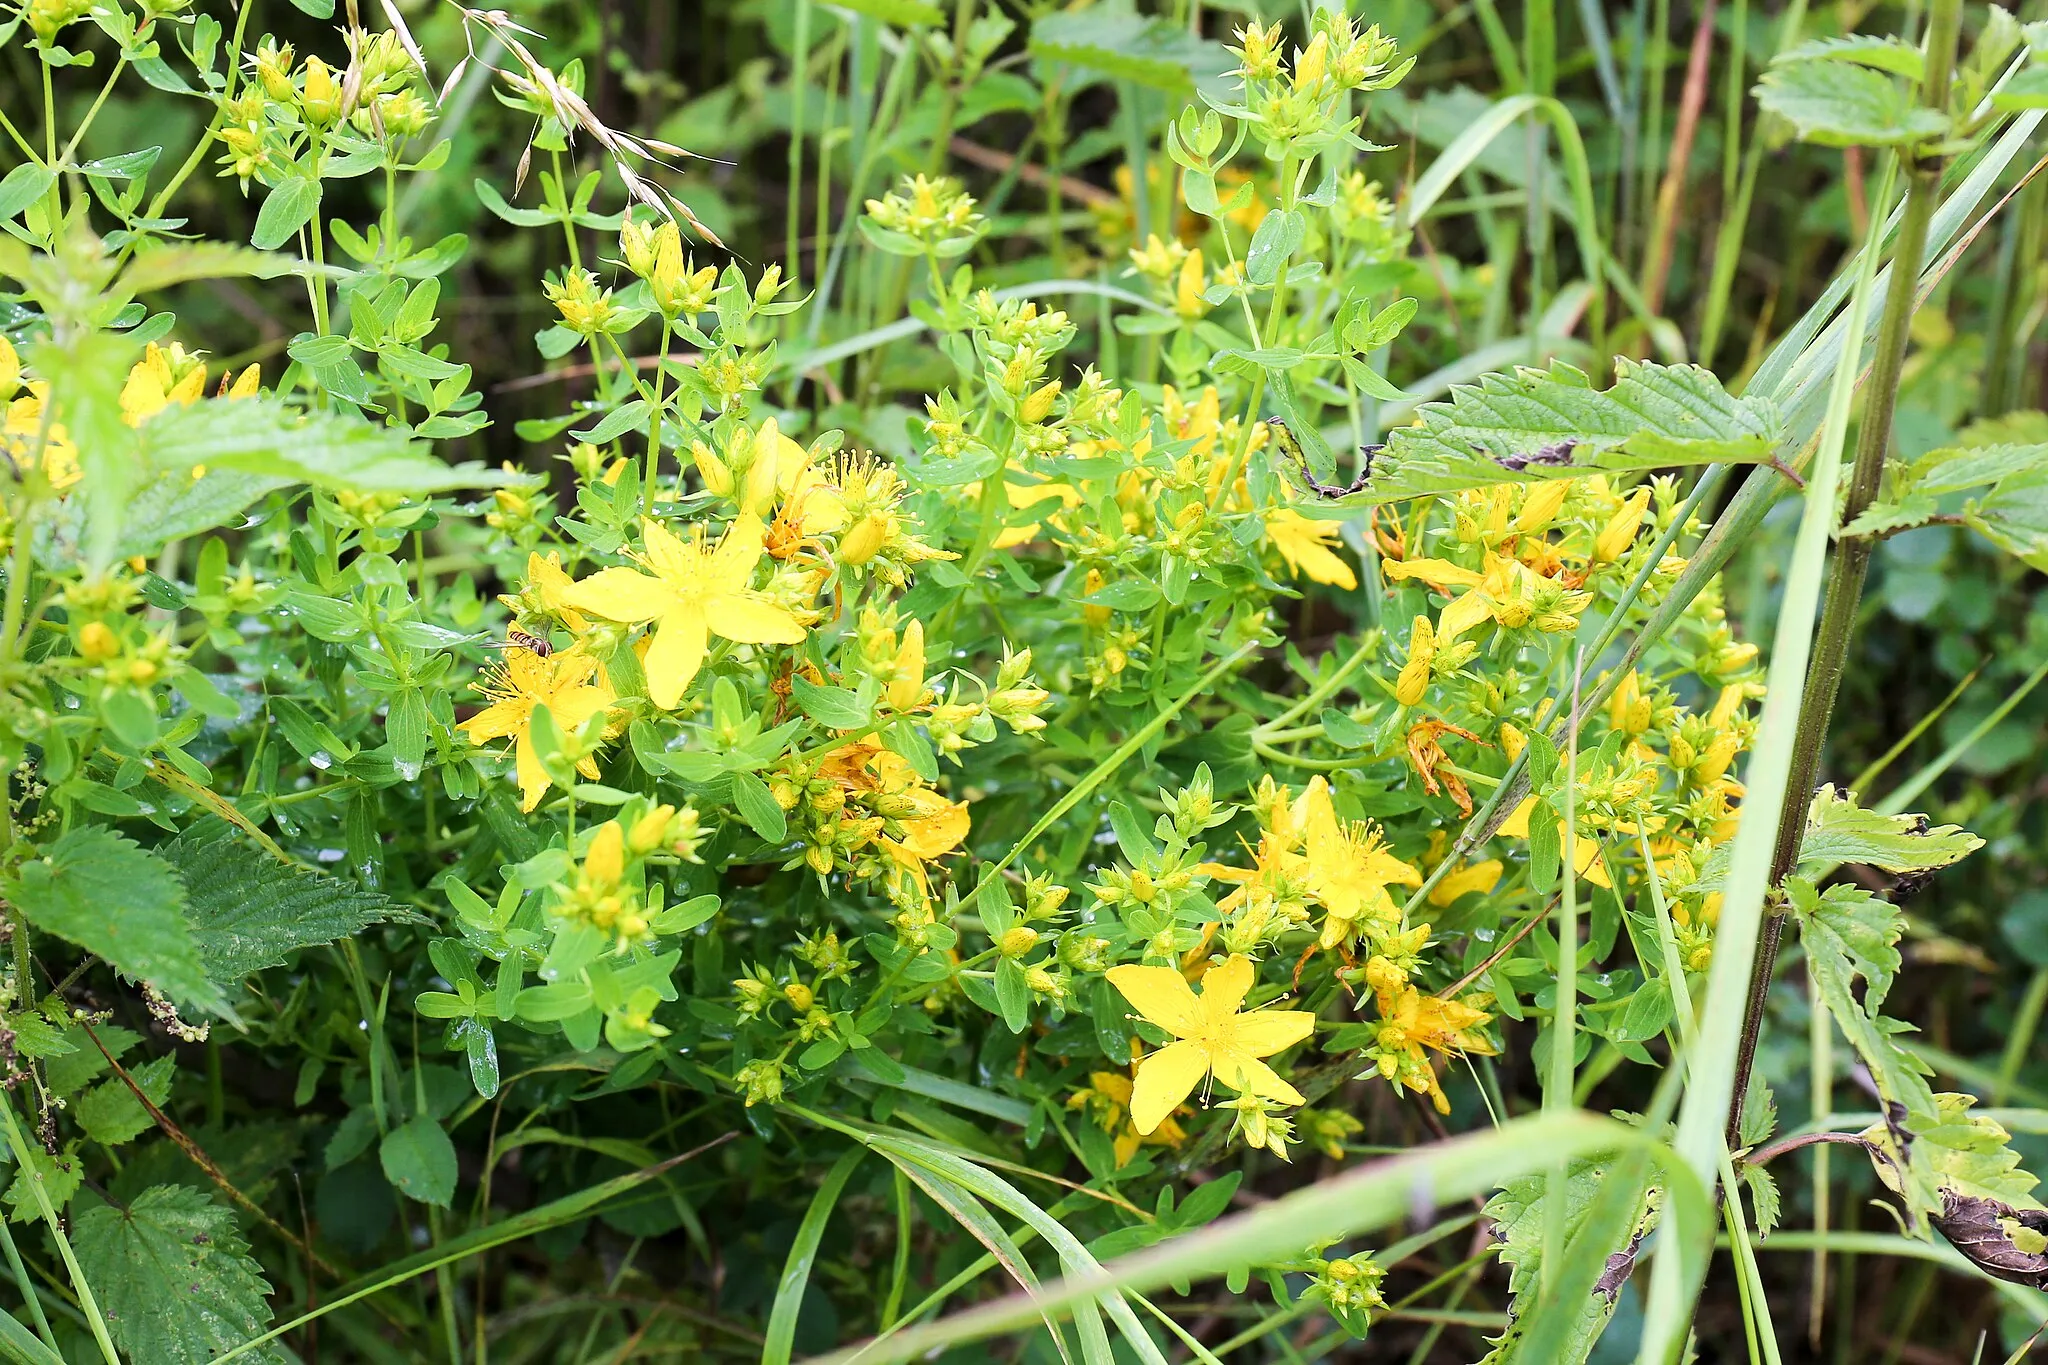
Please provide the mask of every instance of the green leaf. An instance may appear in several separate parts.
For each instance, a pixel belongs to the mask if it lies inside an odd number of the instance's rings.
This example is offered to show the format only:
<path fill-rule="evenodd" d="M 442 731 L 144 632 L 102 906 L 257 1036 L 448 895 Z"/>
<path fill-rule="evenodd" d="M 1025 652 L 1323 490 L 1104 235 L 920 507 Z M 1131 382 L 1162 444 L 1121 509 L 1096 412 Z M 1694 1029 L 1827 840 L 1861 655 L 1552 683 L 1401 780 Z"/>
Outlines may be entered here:
<path fill-rule="evenodd" d="M 1506 1365 L 1510 1360 L 1535 1365 L 1584 1362 L 1607 1325 L 1641 1243 L 1656 1224 L 1662 1194 L 1651 1182 L 1647 1155 L 1634 1152 L 1624 1156 L 1571 1161 L 1560 1188 L 1565 1205 L 1564 1267 L 1554 1279 L 1543 1265 L 1549 1174 L 1543 1171 L 1509 1181 L 1485 1206 L 1485 1215 L 1494 1221 L 1501 1259 L 1510 1266 L 1510 1324 L 1486 1358 L 1486 1365 Z"/>
<path fill-rule="evenodd" d="M 1931 1113 L 1934 1105 L 1923 1065 L 1894 1039 L 1906 1027 L 1883 1017 L 1880 1010 L 1901 962 L 1896 946 L 1905 922 L 1896 908 L 1859 887 L 1839 883 L 1820 893 L 1807 878 L 1792 875 L 1784 883 L 1790 909 L 1798 917 L 1810 975 L 1823 1001 L 1868 1069 L 1882 1099 L 1903 1113 Z"/>
<path fill-rule="evenodd" d="M 207 973 L 223 987 L 263 969 L 283 965 L 296 950 L 356 936 L 371 925 L 382 922 L 420 922 L 420 917 L 387 897 L 315 871 L 294 869 L 234 836 L 202 841 L 187 834 L 158 850 L 184 883 L 189 922 Z"/>
<path fill-rule="evenodd" d="M 516 483 L 520 477 L 476 463 L 450 466 L 428 454 L 424 446 L 359 417 L 334 412 L 302 413 L 277 398 L 171 405 L 147 421 L 138 433 L 144 454 L 154 469 L 187 475 L 196 467 L 218 468 L 328 488 L 413 494 Z"/>
<path fill-rule="evenodd" d="M 1796 63 L 1820 60 L 1850 63 L 1904 76 L 1917 83 L 1924 75 L 1924 57 L 1920 49 L 1892 35 L 1856 35 L 1809 40 L 1779 54 L 1773 61 L 1773 66 L 1788 66 Z"/>
<path fill-rule="evenodd" d="M 72 1237 L 79 1262 L 97 1297 L 114 1342 L 137 1365 L 201 1365 L 261 1333 L 270 1322 L 269 1287 L 230 1213 L 199 1190 L 179 1184 L 150 1187 L 124 1209 L 104 1205 L 81 1214 Z M 237 1359 L 281 1365 L 286 1356 L 267 1345 Z"/>
<path fill-rule="evenodd" d="M 1985 498 L 1972 502 L 1964 513 L 1969 525 L 2030 566 L 2048 573 L 2048 468 L 2011 476 L 2001 481 Z"/>
<path fill-rule="evenodd" d="M 267 195 L 259 212 L 250 244 L 260 250 L 274 250 L 285 245 L 310 221 L 318 210 L 321 198 L 321 182 L 303 175 L 293 174 L 281 181 Z"/>
<path fill-rule="evenodd" d="M 309 267 L 290 255 L 262 251 L 220 242 L 180 242 L 140 249 L 113 286 L 119 297 L 130 297 L 194 281 L 225 278 L 269 278 L 306 273 Z"/>
<path fill-rule="evenodd" d="M 1936 494 L 1963 490 L 1998 482 L 2014 475 L 2048 468 L 2048 444 L 2034 442 L 1940 447 L 1924 454 L 1909 466 L 1902 481 L 1903 487 L 1919 493 Z"/>
<path fill-rule="evenodd" d="M 1760 1239 L 1767 1238 L 1781 1220 L 1782 1202 L 1776 1182 L 1766 1167 L 1745 1165 L 1740 1168 L 1739 1178 L 1750 1194 L 1755 1235 Z"/>
<path fill-rule="evenodd" d="M 154 1119 L 122 1078 L 114 1075 L 96 1085 L 76 1103 L 73 1115 L 88 1138 L 108 1146 L 127 1142 L 156 1126 Z M 175 1070 L 176 1055 L 166 1054 L 129 1069 L 129 1074 L 151 1103 L 161 1107 L 167 1098 Z"/>
<path fill-rule="evenodd" d="M 1033 22 L 1028 49 L 1041 60 L 1065 62 L 1184 98 L 1194 95 L 1197 82 L 1229 70 L 1234 61 L 1221 45 L 1198 38 L 1165 19 L 1152 19 L 1105 6 L 1082 12 L 1053 12 Z"/>
<path fill-rule="evenodd" d="M 734 802 L 742 816 L 757 835 L 769 843 L 780 843 L 787 835 L 787 819 L 762 779 L 749 772 L 737 772 L 731 775 L 731 785 Z"/>
<path fill-rule="evenodd" d="M 107 828 L 81 825 L 62 836 L 40 857 L 25 861 L 6 883 L 5 893 L 37 927 L 52 932 L 105 959 L 125 976 L 152 983 L 173 1000 L 223 1013 L 227 999 L 207 975 L 199 949 L 184 917 L 185 890 L 169 864 Z"/>
<path fill-rule="evenodd" d="M 1276 282 L 1286 262 L 1301 245 L 1306 235 L 1308 219 L 1300 209 L 1270 212 L 1262 219 L 1247 249 L 1246 262 L 1246 278 L 1252 285 L 1267 286 Z"/>
<path fill-rule="evenodd" d="M 380 1164 L 387 1178 L 399 1191 L 418 1201 L 445 1208 L 451 1204 L 457 1177 L 457 1160 L 453 1144 L 437 1122 L 430 1115 L 421 1114 L 385 1135 L 379 1147 Z"/>
<path fill-rule="evenodd" d="M 1616 382 L 1608 390 L 1595 390 L 1586 374 L 1564 363 L 1487 376 L 1477 385 L 1454 385 L 1450 399 L 1420 407 L 1421 425 L 1396 428 L 1374 460 L 1372 476 L 1358 498 L 1377 504 L 1481 486 L 1690 464 L 1768 461 L 1785 432 L 1777 407 L 1759 396 L 1731 397 L 1711 372 L 1693 365 L 1667 366 L 1618 360 Z"/>
<path fill-rule="evenodd" d="M 1792 123 L 1801 140 L 1828 146 L 1895 146 L 1940 136 L 1947 128 L 1945 116 L 1918 104 L 1911 88 L 1884 72 L 1841 62 L 1809 60 L 1774 66 L 1764 74 L 1755 92 L 1762 108 Z"/>
<path fill-rule="evenodd" d="M 1983 840 L 1956 826 L 1930 827 L 1925 816 L 1909 814 L 1890 816 L 1861 808 L 1851 793 L 1840 793 L 1831 785 L 1824 785 L 1814 794 L 1800 848 L 1800 865 L 1830 867 L 1845 863 L 1865 863 L 1893 873 L 1924 871 L 1949 866 L 1983 845 Z"/>
<path fill-rule="evenodd" d="M 798 675 L 792 679 L 792 696 L 801 710 L 813 719 L 832 728 L 842 730 L 856 730 L 867 726 L 872 719 L 872 705 L 864 704 L 859 694 L 849 689 L 814 683 Z"/>
<path fill-rule="evenodd" d="M 946 22 L 944 13 L 935 5 L 925 0 L 834 0 L 835 7 L 878 19 L 887 24 L 899 28 L 940 26 Z"/>
<path fill-rule="evenodd" d="M 31 162 L 17 166 L 0 181 L 0 220 L 11 219 L 42 198 L 56 181 L 55 172 Z"/>
<path fill-rule="evenodd" d="M 73 1142 L 59 1155 L 51 1155 L 39 1145 L 31 1144 L 29 1150 L 33 1171 L 29 1178 L 41 1182 L 43 1192 L 52 1208 L 61 1211 L 76 1193 L 82 1182 L 83 1170 Z M 9 1222 L 32 1223 L 41 1217 L 40 1207 L 31 1186 L 17 1169 L 6 1190 L 4 1201 L 10 1209 Z"/>

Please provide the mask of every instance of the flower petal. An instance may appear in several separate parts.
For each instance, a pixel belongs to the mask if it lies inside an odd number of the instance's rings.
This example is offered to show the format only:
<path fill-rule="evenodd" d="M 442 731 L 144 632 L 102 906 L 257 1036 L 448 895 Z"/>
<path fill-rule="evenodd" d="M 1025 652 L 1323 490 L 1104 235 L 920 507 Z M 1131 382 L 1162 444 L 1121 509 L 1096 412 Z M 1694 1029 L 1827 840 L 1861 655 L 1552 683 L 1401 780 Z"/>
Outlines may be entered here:
<path fill-rule="evenodd" d="M 1267 1065 L 1241 1050 L 1231 1049 L 1221 1052 L 1216 1059 L 1216 1078 L 1236 1091 L 1294 1105 L 1306 1104 L 1305 1097 Z"/>
<path fill-rule="evenodd" d="M 1468 630 L 1491 618 L 1495 604 L 1483 591 L 1470 590 L 1445 607 L 1440 615 L 1437 631 L 1439 643 L 1446 646 Z"/>
<path fill-rule="evenodd" d="M 461 723 L 460 727 L 471 742 L 479 744 L 513 735 L 524 727 L 531 710 L 530 701 L 498 701 Z"/>
<path fill-rule="evenodd" d="M 521 810 L 529 812 L 536 807 L 549 788 L 551 780 L 541 763 L 532 741 L 530 729 L 521 728 L 515 746 L 515 769 L 522 796 Z"/>
<path fill-rule="evenodd" d="M 801 644 L 806 631 L 789 610 L 751 593 L 730 592 L 708 596 L 703 603 L 703 616 L 711 631 L 725 639 L 747 644 Z"/>
<path fill-rule="evenodd" d="M 1478 571 L 1463 567 L 1444 559 L 1424 558 L 1408 560 L 1388 560 L 1383 562 L 1382 569 L 1387 578 L 1398 580 L 1417 578 L 1435 584 L 1477 587 L 1482 581 L 1483 575 Z"/>
<path fill-rule="evenodd" d="M 1204 1015 L 1213 1026 L 1223 1026 L 1236 1015 L 1255 978 L 1255 971 L 1250 959 L 1241 954 L 1233 954 L 1223 962 L 1210 967 L 1202 978 L 1201 1004 Z"/>
<path fill-rule="evenodd" d="M 563 590 L 562 597 L 570 606 L 618 622 L 634 624 L 653 619 L 672 609 L 676 595 L 662 580 L 629 568 L 615 567 L 603 570 Z"/>
<path fill-rule="evenodd" d="M 1125 964 L 1113 968 L 1106 974 L 1109 981 L 1144 1019 L 1179 1038 L 1199 1032 L 1203 1021 L 1201 1008 L 1192 990 L 1180 972 L 1171 968 Z"/>
<path fill-rule="evenodd" d="M 663 710 L 673 709 L 702 665 L 707 645 L 706 621 L 701 610 L 687 607 L 670 612 L 663 618 L 644 661 L 644 671 L 648 681 L 650 701 Z"/>
<path fill-rule="evenodd" d="M 711 567 L 715 581 L 730 588 L 744 587 L 761 555 L 765 539 L 765 528 L 759 517 L 745 512 L 734 521 L 711 556 Z"/>
<path fill-rule="evenodd" d="M 1174 1043 L 1147 1056 L 1140 1062 L 1131 1100 L 1130 1110 L 1132 1125 L 1140 1135 L 1150 1134 L 1190 1095 L 1210 1069 L 1207 1051 L 1193 1043 L 1183 1041 Z M 1118 970 L 1167 971 L 1162 968 L 1128 968 Z"/>
<path fill-rule="evenodd" d="M 1313 1032 L 1315 1016 L 1313 1012 L 1298 1010 L 1259 1010 L 1240 1015 L 1233 1030 L 1231 1046 L 1255 1058 L 1268 1056 L 1304 1040 Z"/>

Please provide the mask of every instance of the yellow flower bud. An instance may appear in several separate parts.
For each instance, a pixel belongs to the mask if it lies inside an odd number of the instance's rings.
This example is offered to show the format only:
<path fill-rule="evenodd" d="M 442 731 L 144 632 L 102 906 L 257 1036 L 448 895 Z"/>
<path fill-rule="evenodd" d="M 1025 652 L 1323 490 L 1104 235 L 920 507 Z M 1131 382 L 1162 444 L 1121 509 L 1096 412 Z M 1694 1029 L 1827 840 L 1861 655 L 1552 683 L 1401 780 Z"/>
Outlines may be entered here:
<path fill-rule="evenodd" d="M 1535 484 L 1531 487 L 1511 524 L 1516 532 L 1525 534 L 1538 532 L 1550 526 L 1571 491 L 1572 481 L 1557 479 Z"/>
<path fill-rule="evenodd" d="M 305 63 L 305 83 L 299 102 L 302 115 L 310 125 L 323 126 L 331 123 L 340 115 L 341 91 L 328 66 L 318 56 L 310 56 Z"/>
<path fill-rule="evenodd" d="M 19 357 L 13 346 L 4 336 L 0 336 L 0 403 L 12 397 L 18 385 L 21 371 Z"/>
<path fill-rule="evenodd" d="M 113 631 L 102 622 L 92 621 L 81 628 L 78 637 L 78 646 L 81 656 L 93 663 L 102 663 L 119 653 L 119 642 Z"/>
<path fill-rule="evenodd" d="M 1294 74 L 1295 89 L 1308 89 L 1320 84 L 1326 75 L 1328 68 L 1328 34 L 1319 32 L 1314 37 L 1308 47 L 1297 51 Z"/>
<path fill-rule="evenodd" d="M 654 807 L 636 821 L 628 836 L 628 844 L 634 853 L 644 855 L 653 851 L 662 845 L 675 812 L 675 808 L 665 803 Z"/>
<path fill-rule="evenodd" d="M 814 992 L 810 987 L 800 982 L 792 981 L 783 987 L 783 994 L 790 1004 L 799 1012 L 808 1012 L 814 1003 Z"/>
<path fill-rule="evenodd" d="M 653 272 L 656 261 L 655 231 L 652 227 L 629 216 L 622 222 L 620 230 L 620 245 L 625 264 L 633 274 L 644 279 Z"/>
<path fill-rule="evenodd" d="M 609 887 L 617 884 L 624 873 L 624 832 L 617 820 L 610 820 L 599 827 L 584 856 L 583 873 L 591 885 Z"/>
<path fill-rule="evenodd" d="M 729 466 L 702 441 L 692 442 L 692 455 L 694 463 L 707 491 L 722 497 L 731 495 L 734 487 L 734 477 Z"/>
<path fill-rule="evenodd" d="M 1434 629 L 1426 616 L 1416 616 L 1413 623 L 1408 658 L 1398 677 L 1396 685 L 1396 699 L 1402 706 L 1412 706 L 1420 702 L 1430 681 L 1430 671 L 1436 650 Z"/>
<path fill-rule="evenodd" d="M 1039 940 L 1038 931 L 1026 925 L 1016 925 L 1004 932 L 997 940 L 999 951 L 1006 957 L 1014 958 L 1023 956 L 1034 948 Z"/>
<path fill-rule="evenodd" d="M 841 563 L 852 566 L 860 566 L 872 561 L 887 542 L 890 526 L 889 519 L 884 513 L 874 512 L 862 518 L 843 533 L 838 544 L 838 557 Z"/>
<path fill-rule="evenodd" d="M 1527 743 L 1526 735 L 1513 724 L 1504 722 L 1500 728 L 1500 738 L 1501 748 L 1511 762 L 1519 758 Z"/>
<path fill-rule="evenodd" d="M 1024 399 L 1019 408 L 1019 421 L 1027 425 L 1034 425 L 1043 422 L 1050 413 L 1054 403 L 1062 389 L 1061 381 L 1053 380 L 1043 385 Z"/>
<path fill-rule="evenodd" d="M 1614 562 L 1625 554 L 1639 530 L 1651 496 L 1651 489 L 1644 485 L 1631 493 L 1622 506 L 1609 520 L 1595 539 L 1593 558 L 1598 563 Z"/>

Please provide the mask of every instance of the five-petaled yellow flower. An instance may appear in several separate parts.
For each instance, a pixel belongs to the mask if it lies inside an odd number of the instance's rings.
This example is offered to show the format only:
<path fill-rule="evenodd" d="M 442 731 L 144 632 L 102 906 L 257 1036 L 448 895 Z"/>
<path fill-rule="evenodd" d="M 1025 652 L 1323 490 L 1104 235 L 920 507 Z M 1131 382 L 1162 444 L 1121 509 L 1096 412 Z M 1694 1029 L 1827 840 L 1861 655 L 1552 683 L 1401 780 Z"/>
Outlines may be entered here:
<path fill-rule="evenodd" d="M 757 517 L 742 514 L 716 546 L 706 546 L 701 536 L 686 542 L 653 519 L 643 522 L 643 569 L 620 567 L 606 569 L 578 583 L 563 595 L 570 606 L 622 624 L 658 623 L 644 662 L 651 701 L 664 710 L 673 709 L 702 666 L 710 635 L 746 644 L 797 644 L 806 632 L 794 614 L 748 586 L 763 551 L 765 527 Z"/>
<path fill-rule="evenodd" d="M 461 725 L 472 744 L 510 737 L 515 738 L 515 767 L 524 810 L 531 811 L 547 791 L 550 781 L 532 741 L 532 715 L 537 706 L 546 706 L 560 731 L 573 734 L 594 714 L 612 705 L 617 696 L 597 675 L 599 660 L 573 649 L 544 657 L 525 649 L 510 650 L 503 668 L 487 674 L 477 686 L 493 703 Z M 599 768 L 588 755 L 578 762 L 578 771 L 590 779 L 599 777 Z"/>
<path fill-rule="evenodd" d="M 1294 817 L 1304 830 L 1307 876 L 1312 895 L 1327 909 L 1318 944 L 1326 950 L 1346 941 L 1361 928 L 1385 933 L 1399 927 L 1400 911 L 1387 888 L 1394 884 L 1419 886 L 1423 879 L 1417 870 L 1389 852 L 1378 829 L 1363 823 L 1346 825 L 1337 818 L 1328 785 L 1318 775 L 1297 801 Z"/>
<path fill-rule="evenodd" d="M 1151 1134 L 1210 1075 L 1233 1090 L 1291 1104 L 1303 1104 L 1304 1097 L 1261 1060 L 1309 1037 L 1315 1016 L 1309 1011 L 1239 1011 L 1255 977 L 1250 959 L 1237 954 L 1207 970 L 1199 997 L 1179 971 L 1164 967 L 1124 965 L 1110 969 L 1108 979 L 1145 1020 L 1168 1032 L 1177 1040 L 1141 1060 L 1130 1103 L 1130 1117 L 1138 1134 Z"/>
<path fill-rule="evenodd" d="M 1308 518 L 1291 508 L 1278 508 L 1264 518 L 1267 536 L 1296 576 L 1305 575 L 1315 582 L 1354 591 L 1359 585 L 1354 571 L 1332 548 L 1338 537 L 1338 523 Z"/>

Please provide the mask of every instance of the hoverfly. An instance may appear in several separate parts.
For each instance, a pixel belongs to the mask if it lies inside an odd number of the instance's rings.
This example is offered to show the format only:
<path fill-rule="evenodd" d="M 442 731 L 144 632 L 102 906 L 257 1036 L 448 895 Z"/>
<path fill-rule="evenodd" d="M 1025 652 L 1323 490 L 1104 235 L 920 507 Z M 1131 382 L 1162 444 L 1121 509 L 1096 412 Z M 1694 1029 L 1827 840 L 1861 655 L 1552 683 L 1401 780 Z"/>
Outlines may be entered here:
<path fill-rule="evenodd" d="M 533 635 L 517 628 L 512 628 L 507 631 L 507 640 L 501 644 L 494 644 L 488 647 L 502 650 L 525 649 L 539 658 L 547 658 L 553 653 L 553 646 L 547 639 Z"/>

